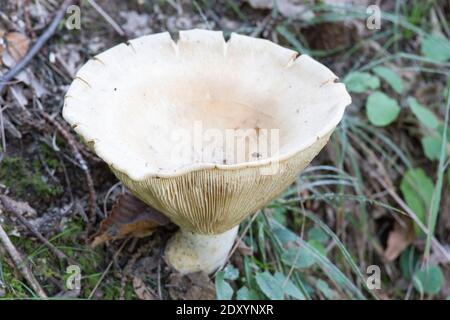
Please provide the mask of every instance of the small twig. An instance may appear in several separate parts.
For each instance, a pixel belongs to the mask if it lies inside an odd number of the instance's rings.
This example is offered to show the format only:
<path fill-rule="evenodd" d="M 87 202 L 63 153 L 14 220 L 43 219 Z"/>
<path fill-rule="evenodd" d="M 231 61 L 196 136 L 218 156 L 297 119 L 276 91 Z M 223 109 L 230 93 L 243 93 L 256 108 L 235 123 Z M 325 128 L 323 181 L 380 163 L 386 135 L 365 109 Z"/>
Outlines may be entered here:
<path fill-rule="evenodd" d="M 35 40 L 36 36 L 36 34 L 33 29 L 29 12 L 30 0 L 25 0 L 25 6 L 23 11 L 24 19 L 26 26 L 28 31 L 31 35 L 32 40 Z"/>
<path fill-rule="evenodd" d="M 55 32 L 66 11 L 72 0 L 65 0 L 61 6 L 58 10 L 55 16 L 50 24 L 47 28 L 39 37 L 24 57 L 11 69 L 0 79 L 0 94 L 1 94 L 7 83 L 15 77 L 22 69 L 26 67 L 43 46 L 52 36 Z"/>
<path fill-rule="evenodd" d="M 13 214 L 20 220 L 20 222 L 28 228 L 45 246 L 47 246 L 50 251 L 53 252 L 58 259 L 63 260 L 69 261 L 71 263 L 76 264 L 76 262 L 68 257 L 61 251 L 48 241 L 18 210 L 13 200 L 6 196 L 0 194 L 0 199 L 6 211 Z"/>
<path fill-rule="evenodd" d="M 105 19 L 113 28 L 120 36 L 125 36 L 125 33 L 119 25 L 112 19 L 110 15 L 103 10 L 94 0 L 88 0 L 88 3 Z"/>
<path fill-rule="evenodd" d="M 160 300 L 163 300 L 162 296 L 161 283 L 161 271 L 162 253 L 159 259 L 158 258 L 157 275 L 157 284 L 158 296 Z"/>
<path fill-rule="evenodd" d="M 73 140 L 74 144 L 80 152 L 84 157 L 86 159 L 90 161 L 90 162 L 99 163 L 103 161 L 99 158 L 88 149 L 85 144 L 84 144 L 80 142 L 74 138 Z M 26 118 L 25 118 L 28 124 L 41 131 L 46 131 L 50 133 L 52 133 L 51 127 L 49 124 L 47 129 L 42 123 L 37 122 L 34 118 L 28 117 Z M 71 129 L 66 123 L 67 122 L 59 122 L 59 123 L 66 132 L 70 133 Z M 52 147 L 51 143 L 50 143 L 43 141 L 50 147 Z M 28 110 L 24 110 L 24 111 L 28 112 Z"/>
<path fill-rule="evenodd" d="M 132 237 L 129 237 L 124 240 L 119 248 L 115 253 L 111 261 L 108 265 L 107 267 L 102 274 L 100 278 L 93 289 L 89 295 L 88 299 L 91 299 L 100 285 L 103 280 L 117 258 L 127 243 L 131 238 Z"/>
<path fill-rule="evenodd" d="M 87 148 L 85 144 L 82 143 L 75 139 L 73 139 L 75 145 L 80 151 L 83 156 L 88 160 L 92 162 L 98 163 L 102 162 L 102 160 L 94 154 Z M 71 130 L 71 127 L 65 122 L 61 122 L 62 127 L 68 132 L 72 131 Z"/>
<path fill-rule="evenodd" d="M 0 224 L 0 240 L 6 250 L 23 276 L 27 281 L 38 296 L 42 298 L 47 298 L 48 296 L 42 288 L 37 280 L 27 266 L 23 260 L 20 253 L 17 250 Z"/>
<path fill-rule="evenodd" d="M 49 114 L 42 110 L 39 110 L 39 112 L 44 119 L 55 127 L 56 129 L 68 143 L 80 167 L 84 173 L 89 193 L 88 210 L 89 208 L 89 222 L 87 228 L 87 233 L 89 234 L 93 225 L 96 220 L 95 206 L 96 196 L 93 180 L 91 176 L 89 168 L 86 162 L 80 152 L 76 144 L 73 136 L 66 130 L 63 127 L 58 121 L 52 118 Z"/>
<path fill-rule="evenodd" d="M 122 182 L 119 181 L 110 188 L 107 192 L 104 198 L 103 207 L 103 211 L 104 217 L 108 217 L 107 203 L 111 194 L 116 188 L 117 187 L 122 185 Z M 122 195 L 123 193 L 123 185 L 122 187 Z"/>
<path fill-rule="evenodd" d="M 0 131 L 1 139 L 2 153 L 6 153 L 6 145 L 5 130 L 3 114 L 4 107 L 3 109 L 0 105 Z M 0 159 L 1 161 L 1 157 Z"/>

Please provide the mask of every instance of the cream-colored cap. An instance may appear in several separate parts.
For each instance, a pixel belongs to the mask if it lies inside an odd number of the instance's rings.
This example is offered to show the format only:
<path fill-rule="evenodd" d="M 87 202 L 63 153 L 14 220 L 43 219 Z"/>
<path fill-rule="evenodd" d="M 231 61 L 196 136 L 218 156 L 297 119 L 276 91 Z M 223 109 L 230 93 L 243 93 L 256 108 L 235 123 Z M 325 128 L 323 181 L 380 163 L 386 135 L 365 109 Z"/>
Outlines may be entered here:
<path fill-rule="evenodd" d="M 167 32 L 138 38 L 111 48 L 88 61 L 79 71 L 66 95 L 63 116 L 108 165 L 130 190 L 150 205 L 164 213 L 175 223 L 187 230 L 202 234 L 214 234 L 221 233 L 240 223 L 246 216 L 257 211 L 287 187 L 322 148 L 341 119 L 345 108 L 352 101 L 345 88 L 328 68 L 306 55 L 302 55 L 266 40 L 235 34 L 227 42 L 220 31 L 190 30 L 180 32 L 179 40 L 175 43 Z M 203 132 L 215 134 L 229 130 L 252 129 L 256 136 L 266 129 L 279 131 L 276 151 L 261 155 L 250 147 L 250 155 L 241 159 L 220 152 L 221 144 L 208 144 L 200 149 L 195 147 L 195 127 L 200 125 Z M 275 167 L 275 174 L 268 174 Z"/>

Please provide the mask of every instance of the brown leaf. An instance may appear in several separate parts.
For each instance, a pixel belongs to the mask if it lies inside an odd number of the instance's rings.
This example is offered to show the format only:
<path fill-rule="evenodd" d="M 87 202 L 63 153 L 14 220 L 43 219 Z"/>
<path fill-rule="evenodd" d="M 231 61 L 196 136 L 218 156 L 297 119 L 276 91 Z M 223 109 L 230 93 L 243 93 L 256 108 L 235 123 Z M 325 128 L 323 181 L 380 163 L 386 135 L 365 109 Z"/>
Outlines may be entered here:
<path fill-rule="evenodd" d="M 133 280 L 133 287 L 135 292 L 139 299 L 144 300 L 157 300 L 157 297 L 153 290 L 146 285 L 143 280 L 138 277 L 134 277 Z"/>
<path fill-rule="evenodd" d="M 314 18 L 314 14 L 307 6 L 303 0 L 278 0 L 276 4 L 277 4 L 277 8 L 280 13 L 284 16 L 289 17 L 295 17 L 300 18 L 307 21 Z M 247 0 L 251 7 L 255 9 L 268 9 L 273 10 L 273 0 Z"/>
<path fill-rule="evenodd" d="M 3 40 L 0 44 L 0 56 L 2 57 L 5 51 L 9 54 L 13 59 L 16 62 L 20 61 L 27 52 L 29 47 L 30 41 L 28 37 L 18 32 L 8 32 L 2 36 Z"/>
<path fill-rule="evenodd" d="M 305 28 L 305 38 L 310 48 L 316 50 L 326 50 L 328 51 L 350 47 L 355 43 L 359 41 L 360 36 L 358 30 L 362 28 L 361 23 L 357 21 L 353 21 L 349 22 L 345 21 L 346 22 L 329 22 L 314 24 Z M 358 24 L 360 25 L 358 29 Z"/>
<path fill-rule="evenodd" d="M 237 249 L 239 253 L 240 253 L 244 256 L 252 256 L 253 254 L 253 248 L 247 245 L 242 241 L 240 241 L 239 240 Z"/>
<path fill-rule="evenodd" d="M 377 294 L 380 299 L 383 300 L 391 300 L 391 299 L 387 293 L 385 292 L 378 292 Z"/>
<path fill-rule="evenodd" d="M 393 230 L 389 234 L 387 242 L 387 246 L 384 254 L 385 258 L 389 261 L 393 261 L 412 243 L 415 237 L 413 226 L 410 220 L 405 220 L 403 225 L 396 221 Z"/>
<path fill-rule="evenodd" d="M 170 296 L 174 299 L 179 300 L 213 300 L 216 298 L 215 287 L 213 283 L 207 274 L 203 272 L 199 272 L 186 275 L 182 275 L 178 273 L 171 273 L 169 283 L 170 284 L 169 289 Z"/>
<path fill-rule="evenodd" d="M 439 93 L 442 92 L 443 88 L 442 84 L 438 83 L 418 83 L 416 87 L 415 85 L 414 95 L 418 101 L 420 103 L 425 106 L 433 105 L 434 104 L 438 103 L 439 99 Z"/>
<path fill-rule="evenodd" d="M 123 238 L 127 236 L 142 237 L 150 235 L 159 226 L 167 224 L 170 221 L 163 214 L 150 207 L 134 196 L 129 193 L 123 193 L 116 201 L 109 216 L 101 222 L 100 227 L 95 235 L 94 233 L 92 245 L 94 247 L 107 241 Z"/>

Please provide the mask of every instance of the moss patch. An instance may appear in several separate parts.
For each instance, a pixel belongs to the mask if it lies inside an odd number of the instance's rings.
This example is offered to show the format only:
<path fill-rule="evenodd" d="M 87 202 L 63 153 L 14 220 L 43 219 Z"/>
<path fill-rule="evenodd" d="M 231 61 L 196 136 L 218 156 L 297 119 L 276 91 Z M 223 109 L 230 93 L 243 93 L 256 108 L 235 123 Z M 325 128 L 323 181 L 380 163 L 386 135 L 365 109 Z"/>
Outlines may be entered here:
<path fill-rule="evenodd" d="M 23 158 L 13 156 L 4 158 L 0 167 L 0 181 L 9 188 L 10 188 L 13 193 L 20 197 L 25 196 L 30 193 L 42 198 L 45 200 L 59 195 L 63 192 L 63 188 L 58 184 L 50 182 L 46 175 L 42 171 L 41 165 L 38 160 L 31 161 L 31 164 L 26 162 Z"/>

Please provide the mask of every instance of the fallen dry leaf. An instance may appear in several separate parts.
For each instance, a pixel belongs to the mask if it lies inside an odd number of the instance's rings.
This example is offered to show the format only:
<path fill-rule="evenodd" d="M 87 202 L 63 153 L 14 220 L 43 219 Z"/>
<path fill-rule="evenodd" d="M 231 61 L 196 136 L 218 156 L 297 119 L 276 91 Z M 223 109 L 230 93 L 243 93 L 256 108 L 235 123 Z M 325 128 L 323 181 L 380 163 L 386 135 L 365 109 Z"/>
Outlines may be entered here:
<path fill-rule="evenodd" d="M 0 29 L 0 66 L 3 65 L 9 68 L 13 68 L 23 57 L 28 51 L 29 46 L 30 42 L 28 38 L 24 35 L 20 33 L 16 32 L 4 33 L 3 37 Z M 48 92 L 38 79 L 37 80 L 33 73 L 23 70 L 16 75 L 15 78 L 17 80 L 24 83 L 32 88 L 34 93 L 37 97 L 41 97 Z"/>
<path fill-rule="evenodd" d="M 277 0 L 276 4 L 279 11 L 283 16 L 295 18 L 299 18 L 303 20 L 309 20 L 314 18 L 314 13 L 310 10 L 308 8 L 304 0 Z M 273 9 L 274 0 L 247 0 L 251 7 L 255 9 Z"/>
<path fill-rule="evenodd" d="M 440 98 L 439 94 L 443 89 L 443 85 L 440 83 L 436 83 L 432 82 L 432 83 L 421 84 L 416 87 L 414 91 L 414 95 L 418 101 L 420 103 L 425 106 L 434 105 L 432 104 L 437 104 Z"/>
<path fill-rule="evenodd" d="M 44 95 L 48 93 L 47 89 L 43 86 L 41 82 L 36 78 L 34 74 L 30 72 L 23 71 L 18 73 L 15 77 L 15 79 L 19 81 L 24 83 L 33 89 L 34 94 L 38 97 L 42 97 Z M 14 66 L 16 64 L 11 62 L 12 59 L 9 54 L 5 54 L 4 57 L 4 64 L 10 68 Z"/>
<path fill-rule="evenodd" d="M 393 261 L 412 243 L 415 237 L 414 230 L 411 221 L 404 219 L 405 223 L 402 225 L 396 221 L 394 227 L 394 229 L 390 232 L 388 236 L 387 245 L 386 249 L 384 253 L 385 258 L 389 261 Z"/>
<path fill-rule="evenodd" d="M 15 62 L 20 61 L 27 52 L 29 47 L 30 41 L 28 37 L 18 32 L 10 32 L 3 34 L 2 39 L 0 43 L 0 57 L 2 57 L 1 61 L 3 61 L 3 57 L 4 53 L 8 53 L 12 57 Z"/>
<path fill-rule="evenodd" d="M 253 248 L 247 245 L 242 241 L 240 241 L 239 240 L 237 249 L 240 254 L 244 256 L 252 256 L 253 254 Z"/>
<path fill-rule="evenodd" d="M 109 216 L 101 222 L 100 227 L 96 234 L 93 237 L 92 247 L 94 247 L 107 241 L 123 238 L 127 236 L 142 237 L 150 235 L 158 226 L 165 225 L 170 221 L 161 213 L 147 205 L 130 193 L 123 193 L 116 201 Z"/>
<path fill-rule="evenodd" d="M 216 299 L 215 287 L 214 284 L 206 273 L 202 272 L 199 272 L 190 274 L 184 276 L 178 273 L 171 273 L 169 281 L 169 293 L 172 298 L 178 300 L 212 300 Z"/>
<path fill-rule="evenodd" d="M 134 277 L 133 280 L 133 287 L 134 291 L 139 299 L 144 300 L 157 300 L 157 297 L 153 290 L 146 285 L 143 280 L 138 277 Z"/>
<path fill-rule="evenodd" d="M 360 40 L 360 30 L 364 30 L 365 26 L 359 21 L 353 21 L 349 22 L 345 21 L 346 22 L 328 22 L 311 25 L 311 26 L 304 28 L 304 34 L 310 48 L 316 50 L 324 50 L 328 51 L 345 48 L 349 47 Z"/>
<path fill-rule="evenodd" d="M 383 300 L 391 300 L 391 299 L 387 293 L 383 292 L 378 292 L 377 294 L 380 299 Z"/>

